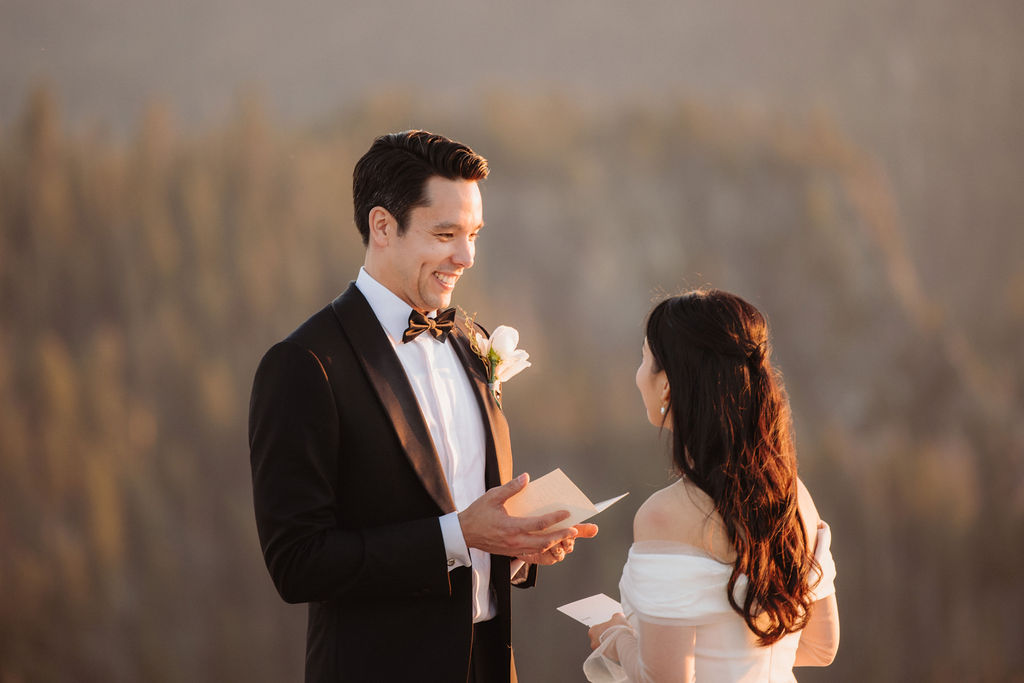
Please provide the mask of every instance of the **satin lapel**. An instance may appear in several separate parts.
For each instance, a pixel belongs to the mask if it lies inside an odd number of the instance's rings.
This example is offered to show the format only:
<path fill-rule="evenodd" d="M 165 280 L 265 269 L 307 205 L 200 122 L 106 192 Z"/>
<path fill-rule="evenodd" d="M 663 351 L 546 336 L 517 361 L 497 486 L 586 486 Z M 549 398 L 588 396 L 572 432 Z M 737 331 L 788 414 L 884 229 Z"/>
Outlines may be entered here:
<path fill-rule="evenodd" d="M 444 513 L 452 512 L 456 509 L 437 454 L 411 385 L 399 360 L 371 308 L 353 283 L 347 290 L 332 302 L 332 308 L 390 419 L 409 460 L 428 492 Z"/>
<path fill-rule="evenodd" d="M 465 322 L 460 316 L 449 338 L 464 366 L 474 388 L 478 403 L 485 420 L 486 446 L 486 483 L 488 488 L 506 483 L 512 478 L 512 457 L 508 426 L 505 417 L 488 389 L 483 362 L 471 348 L 464 328 Z"/>

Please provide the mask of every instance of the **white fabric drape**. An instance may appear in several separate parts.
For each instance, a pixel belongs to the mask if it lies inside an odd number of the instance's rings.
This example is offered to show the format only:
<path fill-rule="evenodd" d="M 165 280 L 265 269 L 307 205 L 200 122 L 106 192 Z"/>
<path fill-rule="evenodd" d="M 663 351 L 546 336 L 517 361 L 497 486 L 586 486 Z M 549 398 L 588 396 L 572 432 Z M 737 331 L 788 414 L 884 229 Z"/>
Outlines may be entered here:
<path fill-rule="evenodd" d="M 725 589 L 733 567 L 713 559 L 701 550 L 678 542 L 646 541 L 632 545 L 620 582 L 621 603 L 631 627 L 617 626 L 605 631 L 601 644 L 584 663 L 584 672 L 591 683 L 651 682 L 664 683 L 790 683 L 795 681 L 792 670 L 801 633 L 790 634 L 768 647 L 758 647 L 755 636 L 728 603 Z M 835 565 L 830 549 L 831 529 L 822 521 L 817 532 L 815 556 L 821 568 L 821 577 L 813 591 L 815 602 L 834 594 Z M 746 590 L 746 577 L 740 577 L 734 590 L 741 603 Z"/>

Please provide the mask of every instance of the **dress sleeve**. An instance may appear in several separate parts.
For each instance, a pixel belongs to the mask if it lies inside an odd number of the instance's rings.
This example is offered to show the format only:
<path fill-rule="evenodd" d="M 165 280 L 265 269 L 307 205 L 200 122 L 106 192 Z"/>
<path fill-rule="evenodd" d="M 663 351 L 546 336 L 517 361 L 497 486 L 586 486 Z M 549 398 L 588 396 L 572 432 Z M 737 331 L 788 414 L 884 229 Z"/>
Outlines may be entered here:
<path fill-rule="evenodd" d="M 648 682 L 669 683 L 689 683 L 694 677 L 694 655 L 697 627 L 720 619 L 732 612 L 724 591 L 732 566 L 717 562 L 702 554 L 669 554 L 636 552 L 634 547 L 624 568 L 620 588 L 622 601 L 630 626 L 616 626 L 605 631 L 600 645 L 584 663 L 584 673 L 592 683 Z M 746 590 L 744 582 L 738 589 Z"/>
<path fill-rule="evenodd" d="M 816 584 L 812 578 L 812 592 L 814 601 L 818 601 L 835 594 L 835 581 L 837 574 L 836 566 L 830 549 L 831 543 L 831 531 L 829 525 L 823 521 L 819 521 L 817 532 L 814 556 L 821 570 L 817 572 L 818 578 Z"/>
<path fill-rule="evenodd" d="M 800 633 L 800 639 L 794 666 L 826 666 L 832 663 L 838 649 L 840 632 L 838 608 L 835 595 L 836 566 L 830 550 L 831 536 L 830 529 L 826 523 L 820 521 L 819 525 L 815 550 L 815 558 L 819 564 L 821 577 L 813 591 L 815 601 L 811 604 L 807 626 Z"/>
<path fill-rule="evenodd" d="M 690 683 L 694 677 L 694 655 L 696 627 L 687 625 L 673 625 L 663 622 L 650 622 L 639 620 L 636 627 L 617 626 L 610 629 L 603 635 L 600 647 L 595 650 L 584 664 L 584 673 L 592 683 L 618 683 L 623 682 L 648 683 Z"/>

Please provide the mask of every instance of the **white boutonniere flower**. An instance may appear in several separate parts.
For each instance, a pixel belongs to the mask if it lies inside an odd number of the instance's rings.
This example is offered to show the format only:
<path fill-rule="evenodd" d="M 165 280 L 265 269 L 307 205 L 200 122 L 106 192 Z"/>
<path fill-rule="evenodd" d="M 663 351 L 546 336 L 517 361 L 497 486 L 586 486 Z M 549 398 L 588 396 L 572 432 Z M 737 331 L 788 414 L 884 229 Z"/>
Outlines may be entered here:
<path fill-rule="evenodd" d="M 470 335 L 471 347 L 484 362 L 488 376 L 488 386 L 500 408 L 501 404 L 501 384 L 532 365 L 528 360 L 529 354 L 524 350 L 516 348 L 519 341 L 519 332 L 513 327 L 502 325 L 496 328 L 489 338 L 473 329 Z"/>

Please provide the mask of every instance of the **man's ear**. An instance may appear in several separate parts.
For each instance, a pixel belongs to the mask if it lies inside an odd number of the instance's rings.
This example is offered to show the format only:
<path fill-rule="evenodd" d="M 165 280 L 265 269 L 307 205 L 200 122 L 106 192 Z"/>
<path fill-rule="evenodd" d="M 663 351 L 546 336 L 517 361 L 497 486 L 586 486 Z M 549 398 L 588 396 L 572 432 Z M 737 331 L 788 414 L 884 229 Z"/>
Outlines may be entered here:
<path fill-rule="evenodd" d="M 368 219 L 369 224 L 370 242 L 379 247 L 387 246 L 393 238 L 397 236 L 397 222 L 391 213 L 383 207 L 376 206 L 370 210 Z"/>

